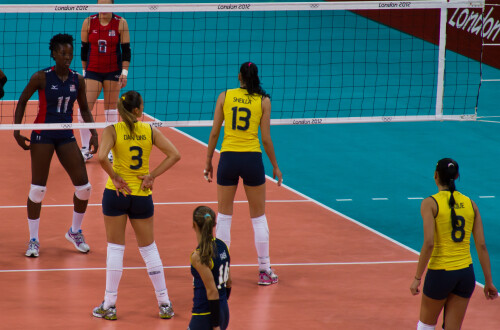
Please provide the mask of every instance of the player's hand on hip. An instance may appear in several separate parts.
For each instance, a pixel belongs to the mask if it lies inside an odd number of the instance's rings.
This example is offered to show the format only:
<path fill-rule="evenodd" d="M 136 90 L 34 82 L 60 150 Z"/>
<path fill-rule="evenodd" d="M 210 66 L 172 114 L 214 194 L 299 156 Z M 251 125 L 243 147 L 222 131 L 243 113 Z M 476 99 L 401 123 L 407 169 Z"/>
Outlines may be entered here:
<path fill-rule="evenodd" d="M 282 173 L 281 173 L 280 169 L 276 167 L 277 168 L 273 168 L 273 177 L 276 181 L 277 179 L 277 185 L 280 187 L 283 181 Z"/>
<path fill-rule="evenodd" d="M 121 87 L 122 88 L 126 87 L 127 83 L 127 76 L 126 76 L 122 74 L 121 74 L 119 78 L 119 82 Z"/>
<path fill-rule="evenodd" d="M 30 142 L 30 140 L 24 136 L 19 133 L 21 132 L 17 131 L 14 131 L 14 136 L 19 146 L 21 146 L 24 150 L 28 150 L 30 149 L 30 145 L 29 145 L 25 142 Z"/>
<path fill-rule="evenodd" d="M 118 175 L 115 175 L 112 179 L 112 181 L 116 189 L 117 196 L 119 196 L 120 192 L 124 194 L 124 195 L 129 194 L 131 194 L 131 190 L 128 185 L 126 181 Z"/>
<path fill-rule="evenodd" d="M 91 135 L 91 137 L 89 141 L 89 151 L 91 154 L 95 154 L 97 152 L 98 148 L 98 136 L 96 133 L 95 135 Z"/>
<path fill-rule="evenodd" d="M 138 178 L 142 180 L 141 187 L 142 190 L 151 189 L 151 190 L 153 189 L 154 177 L 149 174 L 147 175 L 137 176 Z"/>

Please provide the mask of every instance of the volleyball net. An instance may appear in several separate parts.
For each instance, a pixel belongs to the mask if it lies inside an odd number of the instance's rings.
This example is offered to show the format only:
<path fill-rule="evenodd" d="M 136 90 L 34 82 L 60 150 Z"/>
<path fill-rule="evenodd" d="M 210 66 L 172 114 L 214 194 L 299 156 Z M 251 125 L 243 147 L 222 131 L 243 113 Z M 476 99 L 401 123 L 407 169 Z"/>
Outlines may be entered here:
<path fill-rule="evenodd" d="M 60 124 L 32 124 L 35 119 L 38 95 L 34 94 L 29 104 L 34 109 L 26 113 L 22 126 L 14 125 L 14 110 L 20 95 L 34 72 L 55 65 L 49 51 L 49 42 L 52 36 L 59 33 L 71 34 L 75 38 L 72 69 L 82 73 L 80 57 L 80 34 L 84 18 L 99 12 L 112 12 L 126 19 L 130 30 L 132 55 L 127 86 L 121 91 L 136 90 L 143 95 L 146 113 L 153 117 L 157 126 L 211 126 L 216 98 L 223 90 L 240 87 L 237 77 L 241 63 L 248 61 L 257 64 L 263 88 L 272 96 L 272 124 L 304 124 L 444 120 L 475 120 L 481 73 L 481 47 L 476 54 L 466 56 L 446 46 L 451 43 L 467 48 L 471 41 L 465 35 L 455 34 L 451 40 L 449 33 L 451 17 L 459 9 L 475 15 L 474 22 L 466 22 L 483 32 L 484 1 L 424 1 L 372 1 L 304 3 L 198 4 L 33 5 L 0 5 L 0 67 L 8 77 L 4 96 L 0 103 L 0 129 L 62 128 Z M 95 127 L 106 127 L 104 112 L 94 109 Z M 90 124 L 78 124 L 75 119 L 72 128 L 90 127 Z"/>

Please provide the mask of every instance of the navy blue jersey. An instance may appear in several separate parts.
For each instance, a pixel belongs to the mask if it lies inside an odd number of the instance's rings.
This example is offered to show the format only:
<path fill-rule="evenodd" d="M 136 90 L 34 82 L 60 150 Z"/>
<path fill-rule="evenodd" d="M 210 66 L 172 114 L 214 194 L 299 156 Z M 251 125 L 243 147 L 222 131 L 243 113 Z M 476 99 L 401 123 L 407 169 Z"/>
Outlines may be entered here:
<path fill-rule="evenodd" d="M 77 98 L 79 86 L 78 75 L 75 71 L 69 70 L 68 78 L 63 82 L 57 75 L 55 71 L 55 67 L 51 67 L 43 70 L 45 72 L 46 84 L 45 89 L 39 89 L 39 110 L 36 118 L 35 123 L 72 123 L 73 105 Z"/>
<path fill-rule="evenodd" d="M 214 244 L 216 248 L 215 252 L 215 256 L 212 260 L 212 265 L 211 269 L 219 295 L 219 300 L 226 300 L 226 288 L 225 284 L 228 279 L 229 275 L 230 258 L 229 251 L 225 243 L 221 240 L 216 238 Z M 192 313 L 196 315 L 209 313 L 208 299 L 204 284 L 197 270 L 191 265 L 191 273 L 193 276 L 193 280 L 194 292 Z"/>

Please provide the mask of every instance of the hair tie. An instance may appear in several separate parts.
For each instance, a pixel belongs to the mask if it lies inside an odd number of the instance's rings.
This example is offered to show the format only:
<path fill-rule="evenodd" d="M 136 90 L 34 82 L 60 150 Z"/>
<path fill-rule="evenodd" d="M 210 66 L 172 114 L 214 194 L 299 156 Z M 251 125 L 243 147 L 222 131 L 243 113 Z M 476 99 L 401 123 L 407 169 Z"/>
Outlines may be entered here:
<path fill-rule="evenodd" d="M 207 220 L 211 219 L 211 215 L 208 213 L 207 212 L 204 216 L 205 219 Z"/>
<path fill-rule="evenodd" d="M 453 163 L 449 163 L 448 166 L 448 167 L 452 167 L 453 166 L 454 168 L 454 164 Z"/>
<path fill-rule="evenodd" d="M 125 100 L 125 96 L 120 97 L 123 99 L 121 100 Z"/>
<path fill-rule="evenodd" d="M 248 67 L 250 67 L 252 63 L 250 61 L 248 64 Z"/>

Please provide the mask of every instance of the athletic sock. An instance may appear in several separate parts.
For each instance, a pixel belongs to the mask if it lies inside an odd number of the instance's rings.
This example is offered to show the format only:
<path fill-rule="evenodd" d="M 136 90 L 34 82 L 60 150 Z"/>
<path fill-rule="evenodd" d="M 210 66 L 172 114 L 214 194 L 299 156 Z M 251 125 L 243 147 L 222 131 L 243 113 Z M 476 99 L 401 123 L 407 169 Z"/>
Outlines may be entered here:
<path fill-rule="evenodd" d="M 159 305 L 164 304 L 170 304 L 170 302 L 166 285 L 162 262 L 155 242 L 147 246 L 143 247 L 138 247 L 140 252 L 146 265 L 147 271 L 150 278 L 154 287 L 158 302 Z"/>
<path fill-rule="evenodd" d="M 117 298 L 117 292 L 122 274 L 123 270 L 123 258 L 125 246 L 123 245 L 108 243 L 107 250 L 106 278 L 106 288 L 103 307 L 104 309 L 108 309 L 111 306 L 115 306 Z"/>
<path fill-rule="evenodd" d="M 222 240 L 226 244 L 229 249 L 231 241 L 231 237 L 230 233 L 232 220 L 232 215 L 227 215 L 219 213 L 218 213 L 217 217 L 216 226 L 216 237 Z"/>
<path fill-rule="evenodd" d="M 84 148 L 89 149 L 89 142 L 91 135 L 90 130 L 88 129 L 80 129 L 81 144 L 83 149 Z M 80 123 L 84 123 L 83 117 L 81 115 L 80 109 L 78 109 L 78 122 Z"/>
<path fill-rule="evenodd" d="M 77 233 L 81 228 L 82 223 L 85 213 L 79 213 L 75 211 L 73 211 L 72 225 L 71 230 L 72 233 Z"/>
<path fill-rule="evenodd" d="M 39 226 L 40 218 L 36 219 L 29 219 L 28 217 L 29 232 L 30 236 L 30 240 L 35 239 L 37 240 L 35 241 L 39 241 L 39 235 L 38 237 L 39 230 Z"/>
<path fill-rule="evenodd" d="M 263 215 L 259 217 L 252 218 L 252 223 L 254 230 L 255 247 L 256 247 L 258 258 L 259 270 L 264 271 L 268 271 L 270 268 L 269 245 L 269 231 L 266 217 L 267 216 Z"/>
<path fill-rule="evenodd" d="M 106 121 L 106 122 L 110 123 L 114 123 L 118 122 L 119 116 L 118 110 L 116 109 L 111 109 L 107 110 L 104 110 Z"/>
<path fill-rule="evenodd" d="M 417 330 L 433 330 L 435 329 L 435 325 L 429 325 L 424 323 L 419 320 L 419 321 L 417 325 Z"/>

